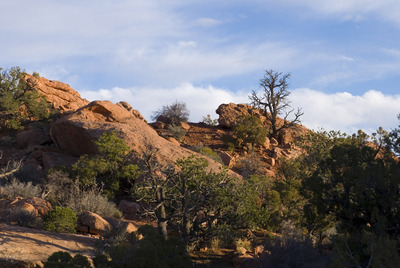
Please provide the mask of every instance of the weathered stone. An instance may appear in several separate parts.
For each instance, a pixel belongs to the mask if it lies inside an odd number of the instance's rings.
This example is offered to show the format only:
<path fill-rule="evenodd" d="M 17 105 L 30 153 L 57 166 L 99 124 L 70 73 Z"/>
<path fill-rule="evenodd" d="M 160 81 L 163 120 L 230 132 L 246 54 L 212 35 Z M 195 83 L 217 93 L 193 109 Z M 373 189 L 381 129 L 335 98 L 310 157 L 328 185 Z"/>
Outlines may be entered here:
<path fill-rule="evenodd" d="M 175 145 L 180 146 L 180 144 L 175 138 L 171 137 L 170 136 L 167 140 L 171 143 Z"/>
<path fill-rule="evenodd" d="M 274 158 L 267 158 L 266 160 L 267 164 L 272 165 L 270 166 L 275 166 L 276 163 Z"/>
<path fill-rule="evenodd" d="M 43 95 L 50 104 L 56 109 L 63 113 L 74 111 L 90 103 L 86 100 L 81 98 L 80 94 L 74 90 L 68 85 L 62 82 L 49 80 L 45 78 L 41 77 L 34 77 L 33 75 L 27 74 L 25 78 L 27 82 L 33 84 L 37 88 L 39 93 Z"/>
<path fill-rule="evenodd" d="M 270 140 L 270 145 L 275 147 L 276 146 L 280 145 L 279 144 L 278 141 L 274 138 L 272 137 Z"/>
<path fill-rule="evenodd" d="M 122 212 L 126 219 L 135 219 L 140 218 L 142 209 L 140 205 L 139 204 L 135 202 L 131 202 L 126 200 L 122 200 L 119 204 L 118 209 Z"/>
<path fill-rule="evenodd" d="M 166 125 L 166 124 L 160 121 L 155 121 L 157 122 L 153 123 L 154 128 L 159 129 L 164 129 Z"/>
<path fill-rule="evenodd" d="M 235 162 L 235 158 L 228 153 L 226 152 L 219 152 L 219 155 L 223 163 L 230 168 L 234 166 Z"/>
<path fill-rule="evenodd" d="M 83 233 L 86 233 L 96 235 L 104 235 L 108 233 L 112 228 L 110 224 L 104 219 L 98 215 L 92 212 L 84 212 L 78 217 L 77 226 L 77 230 Z"/>
<path fill-rule="evenodd" d="M 267 137 L 265 141 L 262 145 L 265 149 L 269 149 L 270 145 L 270 139 Z"/>
<path fill-rule="evenodd" d="M 253 254 L 256 255 L 262 254 L 264 251 L 264 246 L 262 245 L 257 245 L 259 246 L 255 246 L 253 250 Z"/>
<path fill-rule="evenodd" d="M 288 129 L 282 129 L 279 133 L 280 144 L 283 146 L 287 146 L 288 145 L 293 141 L 293 137 L 291 133 Z"/>
<path fill-rule="evenodd" d="M 184 122 L 180 122 L 180 127 L 185 130 L 188 131 L 189 131 L 190 127 L 190 125 Z"/>
<path fill-rule="evenodd" d="M 243 247 L 237 247 L 236 249 L 236 253 L 240 255 L 245 255 L 247 253 L 247 249 Z"/>

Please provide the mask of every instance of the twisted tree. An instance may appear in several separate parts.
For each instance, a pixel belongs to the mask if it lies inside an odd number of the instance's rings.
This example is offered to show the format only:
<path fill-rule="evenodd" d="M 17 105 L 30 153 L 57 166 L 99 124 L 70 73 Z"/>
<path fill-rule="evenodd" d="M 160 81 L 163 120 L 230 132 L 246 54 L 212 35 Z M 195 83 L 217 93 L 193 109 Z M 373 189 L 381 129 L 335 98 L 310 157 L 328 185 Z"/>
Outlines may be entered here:
<path fill-rule="evenodd" d="M 260 81 L 260 85 L 263 91 L 260 96 L 254 89 L 249 97 L 253 106 L 263 111 L 266 121 L 271 127 L 271 137 L 278 138 L 278 134 L 280 130 L 293 126 L 296 124 L 300 123 L 300 117 L 304 114 L 300 108 L 295 112 L 291 109 L 290 102 L 288 98 L 290 94 L 288 90 L 288 80 L 290 77 L 290 73 L 284 74 L 271 69 L 272 70 L 266 70 L 265 76 Z M 289 115 L 293 113 L 293 118 L 289 121 Z M 281 116 L 282 121 L 278 120 L 278 116 Z"/>

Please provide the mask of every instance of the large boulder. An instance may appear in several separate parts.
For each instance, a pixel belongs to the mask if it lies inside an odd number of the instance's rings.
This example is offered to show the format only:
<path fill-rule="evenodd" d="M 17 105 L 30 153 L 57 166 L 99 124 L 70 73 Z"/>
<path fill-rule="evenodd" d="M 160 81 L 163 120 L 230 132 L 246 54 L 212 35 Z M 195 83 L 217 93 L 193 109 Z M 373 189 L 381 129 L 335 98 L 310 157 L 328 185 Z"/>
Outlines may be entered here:
<path fill-rule="evenodd" d="M 104 235 L 111 231 L 112 228 L 109 222 L 108 222 L 104 219 L 98 215 L 92 212 L 84 212 L 78 217 L 77 226 L 77 230 L 83 233 L 91 234 L 96 235 Z"/>
<path fill-rule="evenodd" d="M 25 78 L 27 82 L 33 85 L 37 88 L 39 93 L 43 95 L 50 104 L 56 109 L 63 113 L 74 111 L 88 104 L 90 102 L 85 99 L 82 99 L 79 93 L 74 90 L 67 84 L 57 81 L 49 80 L 45 78 L 41 77 L 36 77 L 32 75 L 27 74 Z"/>
<path fill-rule="evenodd" d="M 256 109 L 252 106 L 245 104 L 238 104 L 231 103 L 227 104 L 221 104 L 216 111 L 216 112 L 219 116 L 218 121 L 219 125 L 223 127 L 231 128 L 235 126 L 240 116 L 255 116 L 261 119 L 262 119 L 262 116 L 259 110 Z"/>
<path fill-rule="evenodd" d="M 37 197 L 27 198 L 18 197 L 12 200 L 8 199 L 0 199 L 0 214 L 2 218 L 7 217 L 12 211 L 19 210 L 24 210 L 38 217 L 40 217 L 47 214 L 52 208 L 51 204 L 45 200 Z"/>
<path fill-rule="evenodd" d="M 59 149 L 64 152 L 74 156 L 79 156 L 83 154 L 93 154 L 98 151 L 94 143 L 103 133 L 113 130 L 131 149 L 135 157 L 141 158 L 144 152 L 151 148 L 158 152 L 155 155 L 157 161 L 162 164 L 168 164 L 175 161 L 180 158 L 184 158 L 194 154 L 209 160 L 211 170 L 217 170 L 221 166 L 208 158 L 202 155 L 181 147 L 177 144 L 172 143 L 159 136 L 156 131 L 143 120 L 139 116 L 135 115 L 124 106 L 114 104 L 108 101 L 94 101 L 75 112 L 61 118 L 54 122 L 50 130 L 50 134 L 54 142 Z M 231 175 L 236 175 L 232 171 Z"/>

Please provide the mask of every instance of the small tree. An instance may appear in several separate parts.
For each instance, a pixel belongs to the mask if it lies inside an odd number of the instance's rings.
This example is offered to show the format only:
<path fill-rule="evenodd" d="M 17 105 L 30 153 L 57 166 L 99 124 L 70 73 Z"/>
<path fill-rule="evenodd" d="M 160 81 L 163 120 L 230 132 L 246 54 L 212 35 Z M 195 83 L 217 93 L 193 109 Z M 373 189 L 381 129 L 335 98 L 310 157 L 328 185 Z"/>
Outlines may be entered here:
<path fill-rule="evenodd" d="M 252 116 L 241 116 L 237 124 L 234 128 L 234 137 L 236 141 L 237 145 L 241 147 L 250 144 L 253 148 L 257 144 L 263 144 L 266 140 L 267 133 L 267 129 L 263 126 L 261 121 L 259 118 Z"/>
<path fill-rule="evenodd" d="M 129 188 L 139 174 L 137 166 L 132 163 L 129 153 L 130 149 L 126 143 L 116 135 L 115 131 L 111 131 L 103 134 L 95 143 L 99 149 L 99 154 L 92 156 L 84 155 L 72 166 L 72 174 L 78 177 L 83 186 L 91 186 L 104 184 L 104 192 L 107 197 L 114 198 L 116 194 L 121 193 L 120 190 Z"/>
<path fill-rule="evenodd" d="M 260 85 L 263 90 L 263 92 L 260 97 L 254 89 L 249 97 L 253 106 L 262 110 L 267 122 L 271 127 L 271 137 L 278 139 L 278 134 L 280 130 L 293 126 L 297 123 L 300 123 L 300 118 L 303 114 L 300 108 L 294 114 L 293 109 L 286 111 L 291 108 L 289 98 L 290 93 L 287 89 L 289 85 L 287 80 L 291 77 L 289 73 L 284 75 L 280 72 L 277 72 L 271 69 L 266 71 L 264 78 L 260 80 Z M 288 116 L 293 112 L 294 117 L 292 120 L 288 120 Z M 278 116 L 283 114 L 282 121 L 278 121 Z"/>
<path fill-rule="evenodd" d="M 50 106 L 46 101 L 35 89 L 35 85 L 25 80 L 26 73 L 18 67 L 13 67 L 7 71 L 0 68 L 0 128 L 17 129 L 21 129 L 21 123 L 26 120 L 37 120 L 48 119 L 50 115 Z"/>
<path fill-rule="evenodd" d="M 167 124 L 175 125 L 179 125 L 180 122 L 187 122 L 189 118 L 190 113 L 185 103 L 176 101 L 175 103 L 168 105 L 163 105 L 159 110 L 155 111 L 151 117 L 152 120 L 156 121 L 160 117 L 162 116 Z"/>

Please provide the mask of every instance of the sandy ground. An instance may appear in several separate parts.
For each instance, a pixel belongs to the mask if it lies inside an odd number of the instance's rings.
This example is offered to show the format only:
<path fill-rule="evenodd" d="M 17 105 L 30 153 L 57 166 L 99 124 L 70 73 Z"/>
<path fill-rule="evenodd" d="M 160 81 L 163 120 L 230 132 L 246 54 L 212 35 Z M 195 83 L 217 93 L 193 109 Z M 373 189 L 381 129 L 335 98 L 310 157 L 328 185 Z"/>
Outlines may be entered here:
<path fill-rule="evenodd" d="M 69 234 L 61 234 L 44 231 L 16 226 L 12 226 L 4 224 L 0 224 L 0 259 L 7 260 L 18 260 L 26 262 L 45 261 L 53 253 L 59 251 L 67 251 L 72 255 L 79 254 L 85 255 L 92 257 L 94 253 L 96 241 L 99 239 L 86 236 Z M 0 267 L 5 267 L 0 264 Z"/>

